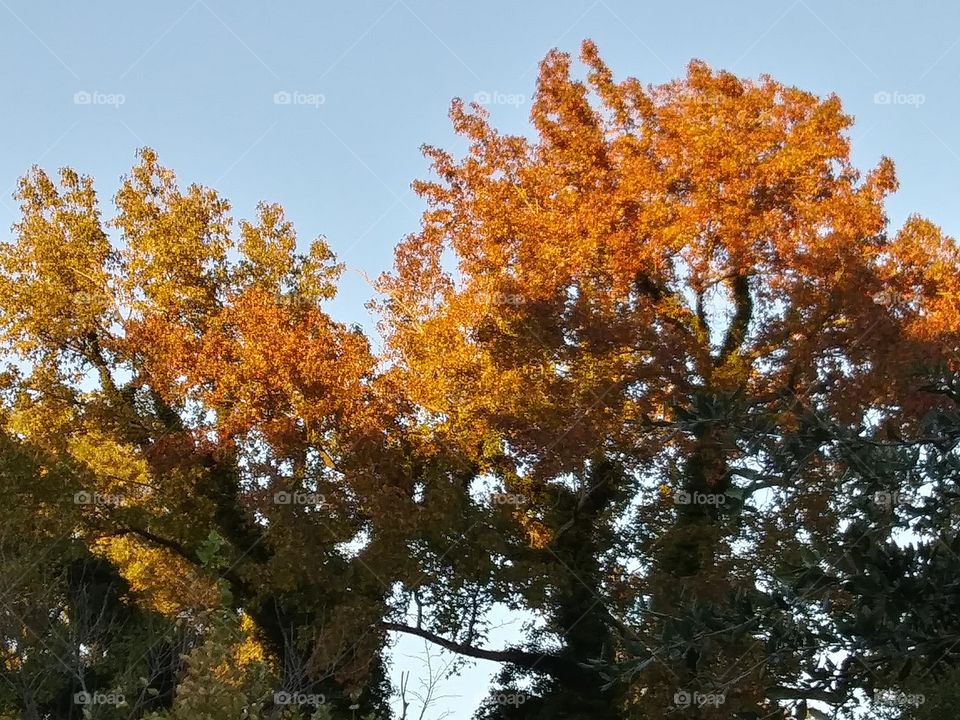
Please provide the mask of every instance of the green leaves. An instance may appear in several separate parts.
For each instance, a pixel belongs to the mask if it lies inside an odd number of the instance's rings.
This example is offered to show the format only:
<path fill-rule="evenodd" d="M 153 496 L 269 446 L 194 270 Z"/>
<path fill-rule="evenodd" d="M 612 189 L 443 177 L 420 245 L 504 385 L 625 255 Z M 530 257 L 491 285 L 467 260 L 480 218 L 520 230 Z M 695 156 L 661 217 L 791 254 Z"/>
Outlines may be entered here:
<path fill-rule="evenodd" d="M 207 537 L 198 547 L 196 553 L 204 568 L 214 571 L 224 568 L 228 563 L 228 557 L 226 551 L 228 547 L 228 543 L 215 529 L 211 529 Z"/>

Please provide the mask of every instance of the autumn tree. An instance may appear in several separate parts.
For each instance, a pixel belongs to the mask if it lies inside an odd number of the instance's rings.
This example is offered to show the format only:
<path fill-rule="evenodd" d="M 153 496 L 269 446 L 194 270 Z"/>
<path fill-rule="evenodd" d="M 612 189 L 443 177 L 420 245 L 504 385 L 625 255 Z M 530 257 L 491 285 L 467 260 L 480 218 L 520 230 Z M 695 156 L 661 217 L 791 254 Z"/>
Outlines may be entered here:
<path fill-rule="evenodd" d="M 92 180 L 66 168 L 56 181 L 38 168 L 22 179 L 17 195 L 23 212 L 12 242 L 0 246 L 0 337 L 13 364 L 6 378 L 5 433 L 39 453 L 50 475 L 33 479 L 32 515 L 59 517 L 63 531 L 124 576 L 140 605 L 203 629 L 202 617 L 217 609 L 250 617 L 257 638 L 280 670 L 277 690 L 323 698 L 333 716 L 384 710 L 386 688 L 380 651 L 385 634 L 378 628 L 397 568 L 404 568 L 401 509 L 410 502 L 408 469 L 395 459 L 402 452 L 396 404 L 376 380 L 376 361 L 360 331 L 333 321 L 322 309 L 341 269 L 321 238 L 299 253 L 294 229 L 278 205 L 260 204 L 256 220 L 232 225 L 228 203 L 210 189 L 194 185 L 184 190 L 148 149 L 115 194 L 115 216 L 103 220 Z M 283 669 L 296 667 L 296 678 L 283 675 Z"/>
<path fill-rule="evenodd" d="M 450 117 L 470 146 L 464 158 L 427 147 L 436 178 L 415 184 L 427 205 L 421 229 L 401 242 L 378 301 L 387 352 L 377 355 L 360 329 L 337 322 L 325 311 L 342 270 L 323 239 L 302 245 L 279 205 L 261 204 L 253 220 L 234 223 L 229 203 L 210 187 L 182 186 L 151 150 L 143 149 L 104 218 L 92 179 L 65 168 L 55 179 L 36 167 L 19 184 L 20 220 L 0 250 L 0 343 L 9 366 L 0 383 L 0 479 L 8 497 L 0 562 L 29 588 L 18 606 L 0 599 L 4 660 L 0 713 L 57 713 L 76 680 L 88 690 L 130 689 L 125 716 L 167 720 L 248 716 L 364 719 L 387 716 L 386 646 L 391 632 L 417 636 L 464 657 L 500 661 L 504 670 L 479 714 L 488 719 L 786 717 L 888 701 L 885 691 L 933 695 L 925 718 L 952 703 L 944 681 L 957 675 L 958 465 L 958 251 L 935 225 L 917 216 L 891 231 L 882 204 L 897 182 L 889 159 L 863 174 L 850 163 L 849 118 L 836 97 L 821 98 L 764 77 L 750 81 L 691 62 L 686 77 L 654 87 L 615 78 L 589 42 L 582 47 L 586 79 L 577 79 L 570 56 L 553 51 L 541 66 L 529 137 L 497 133 L 482 108 L 455 102 Z M 491 624 L 506 610 L 532 618 L 513 647 L 490 647 Z"/>
<path fill-rule="evenodd" d="M 533 687 L 523 705 L 487 707 L 489 718 L 659 718 L 669 711 L 701 717 L 778 717 L 815 711 L 815 701 L 848 708 L 877 690 L 946 672 L 956 662 L 954 614 L 941 614 L 956 598 L 957 543 L 956 490 L 958 251 L 931 222 L 913 217 L 897 232 L 890 232 L 882 201 L 897 185 L 890 159 L 863 174 L 850 163 L 849 118 L 836 96 L 821 98 L 766 77 L 747 81 L 694 60 L 684 78 L 650 88 L 631 78 L 618 82 L 589 41 L 582 49 L 586 80 L 575 78 L 570 56 L 552 51 L 541 65 L 529 137 L 499 133 L 482 107 L 453 102 L 453 127 L 470 144 L 464 158 L 427 146 L 435 178 L 414 185 L 428 205 L 420 230 L 399 244 L 394 271 L 382 277 L 384 328 L 398 381 L 448 465 L 465 467 L 458 520 L 417 549 L 431 574 L 405 588 L 419 609 L 414 631 L 461 653 L 504 662 L 503 688 Z M 541 619 L 514 649 L 485 648 L 482 620 L 495 605 L 526 609 Z M 936 586 L 938 624 L 917 618 L 920 599 Z M 919 547 L 902 549 L 902 531 L 919 533 Z M 920 495 L 914 506 L 889 500 L 910 491 Z"/>

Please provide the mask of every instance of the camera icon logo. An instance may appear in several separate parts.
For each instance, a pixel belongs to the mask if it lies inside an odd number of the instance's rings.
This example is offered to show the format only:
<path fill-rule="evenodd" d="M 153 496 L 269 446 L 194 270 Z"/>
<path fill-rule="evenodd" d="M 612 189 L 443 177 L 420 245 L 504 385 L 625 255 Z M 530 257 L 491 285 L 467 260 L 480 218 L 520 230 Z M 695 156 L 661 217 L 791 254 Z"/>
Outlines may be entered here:
<path fill-rule="evenodd" d="M 898 505 L 902 504 L 906 501 L 906 497 L 901 493 L 897 491 L 878 491 L 873 494 L 872 499 L 874 504 L 881 507 L 889 510 Z"/>

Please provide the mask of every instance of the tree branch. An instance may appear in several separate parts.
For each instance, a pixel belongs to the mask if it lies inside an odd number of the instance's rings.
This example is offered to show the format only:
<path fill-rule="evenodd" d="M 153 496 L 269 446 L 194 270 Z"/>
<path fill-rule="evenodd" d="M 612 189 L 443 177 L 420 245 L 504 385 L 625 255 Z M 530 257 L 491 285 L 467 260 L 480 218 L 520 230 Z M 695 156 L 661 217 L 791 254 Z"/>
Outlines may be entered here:
<path fill-rule="evenodd" d="M 449 640 L 427 630 L 398 623 L 380 622 L 378 628 L 391 632 L 400 632 L 417 636 L 458 654 L 474 658 L 512 664 L 530 671 L 536 670 L 563 680 L 582 676 L 583 672 L 575 663 L 550 654 L 531 652 L 515 648 L 508 648 L 501 650 L 493 650 L 478 648 L 470 645 Z"/>
<path fill-rule="evenodd" d="M 821 690 L 809 688 L 771 687 L 766 689 L 765 694 L 768 699 L 775 700 L 814 700 L 835 705 L 843 703 L 847 699 L 846 695 L 838 691 Z"/>
<path fill-rule="evenodd" d="M 196 555 L 185 546 L 177 541 L 162 537 L 146 530 L 129 527 L 123 527 L 110 532 L 100 534 L 99 537 L 121 537 L 129 535 L 134 535 L 149 543 L 163 548 L 169 550 L 194 565 L 200 565 L 199 560 Z"/>
<path fill-rule="evenodd" d="M 750 293 L 748 276 L 737 274 L 730 278 L 730 287 L 733 297 L 735 312 L 727 331 L 721 351 L 717 361 L 718 366 L 723 365 L 730 355 L 741 348 L 745 340 L 748 328 L 753 315 L 753 300 Z"/>

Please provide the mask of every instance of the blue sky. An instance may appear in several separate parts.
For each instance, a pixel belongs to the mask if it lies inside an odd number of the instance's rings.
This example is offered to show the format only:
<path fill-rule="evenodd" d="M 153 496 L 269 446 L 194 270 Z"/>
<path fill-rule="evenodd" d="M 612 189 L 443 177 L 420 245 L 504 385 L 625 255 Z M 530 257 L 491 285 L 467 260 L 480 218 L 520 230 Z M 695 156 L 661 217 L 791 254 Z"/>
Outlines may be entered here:
<path fill-rule="evenodd" d="M 693 56 L 748 77 L 762 73 L 821 94 L 836 92 L 858 121 L 852 133 L 855 161 L 865 169 L 886 153 L 897 163 L 902 188 L 888 205 L 895 226 L 911 211 L 927 215 L 955 236 L 960 230 L 960 123 L 960 4 L 947 0 L 878 1 L 838 3 L 828 0 L 656 3 L 621 0 L 458 3 L 429 0 L 381 0 L 353 3 L 170 0 L 160 3 L 0 0 L 0 97 L 4 98 L 0 137 L 0 223 L 5 229 L 17 219 L 10 195 L 17 178 L 36 162 L 50 171 L 67 164 L 96 177 L 103 200 L 110 199 L 139 146 L 152 146 L 183 181 L 212 185 L 233 202 L 236 216 L 249 217 L 258 199 L 282 202 L 304 241 L 322 233 L 351 269 L 331 310 L 340 319 L 372 326 L 363 304 L 371 295 L 359 272 L 374 277 L 390 265 L 394 243 L 418 226 L 421 204 L 409 189 L 410 180 L 427 175 L 419 147 L 423 142 L 458 149 L 446 116 L 451 97 L 490 97 L 493 120 L 504 130 L 524 131 L 538 62 L 552 46 L 575 52 L 582 38 L 592 38 L 615 73 L 657 83 L 680 75 Z M 445 689 L 463 698 L 449 703 L 456 719 L 469 717 L 492 669 L 485 665 Z M 402 652 L 423 651 L 416 642 Z"/>

